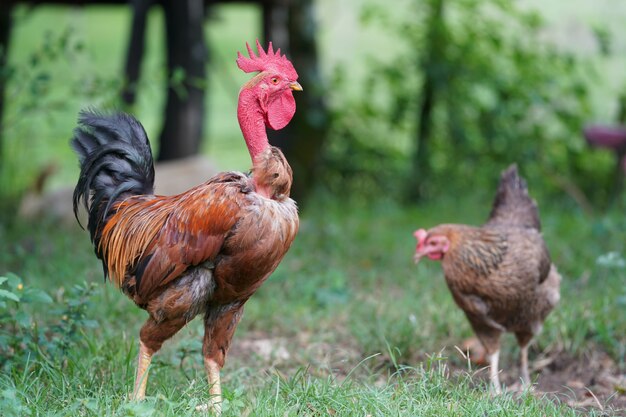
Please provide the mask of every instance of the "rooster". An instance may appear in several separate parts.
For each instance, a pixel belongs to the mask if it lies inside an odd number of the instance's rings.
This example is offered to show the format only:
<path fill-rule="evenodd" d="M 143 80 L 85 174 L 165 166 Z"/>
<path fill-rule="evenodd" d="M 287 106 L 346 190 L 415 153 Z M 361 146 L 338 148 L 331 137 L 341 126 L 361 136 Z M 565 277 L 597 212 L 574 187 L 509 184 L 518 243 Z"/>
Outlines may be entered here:
<path fill-rule="evenodd" d="M 141 124 L 128 114 L 105 115 L 87 111 L 81 112 L 71 143 L 80 160 L 80 175 L 73 197 L 74 212 L 77 217 L 81 199 L 88 213 L 88 227 L 97 257 L 102 261 L 105 277 L 112 281 L 138 306 L 148 312 L 149 317 L 141 329 L 137 370 L 132 398 L 139 400 L 144 399 L 150 360 L 163 344 L 198 314 L 204 314 L 203 358 L 209 385 L 210 403 L 204 407 L 221 414 L 221 395 L 220 374 L 236 327 L 242 315 L 244 304 L 277 267 L 295 238 L 299 225 L 296 203 L 289 198 L 293 172 L 281 151 L 269 145 L 266 128 L 281 129 L 287 125 L 295 113 L 295 102 L 292 91 L 301 91 L 297 73 L 289 60 L 278 50 L 274 53 L 271 41 L 266 53 L 257 40 L 258 57 L 247 43 L 249 58 L 238 53 L 236 63 L 243 72 L 259 72 L 240 89 L 237 116 L 252 162 L 251 174 L 224 172 L 181 194 L 172 196 L 153 195 L 154 171 L 149 141 Z"/>
<path fill-rule="evenodd" d="M 417 243 L 414 259 L 416 263 L 424 256 L 441 262 L 447 284 L 457 305 L 464 311 L 475 333 L 485 349 L 490 367 L 490 380 L 495 393 L 501 393 L 498 366 L 501 334 L 505 332 L 514 332 L 520 347 L 520 372 L 523 385 L 529 387 L 530 381 L 528 366 L 528 345 L 532 338 L 541 330 L 543 322 L 560 298 L 559 290 L 561 278 L 551 260 L 540 231 L 539 213 L 535 201 L 529 197 L 525 181 L 518 174 L 516 165 L 512 165 L 503 172 L 490 216 L 486 224 L 482 228 L 456 224 L 441 224 L 429 230 L 420 229 L 414 232 Z"/>

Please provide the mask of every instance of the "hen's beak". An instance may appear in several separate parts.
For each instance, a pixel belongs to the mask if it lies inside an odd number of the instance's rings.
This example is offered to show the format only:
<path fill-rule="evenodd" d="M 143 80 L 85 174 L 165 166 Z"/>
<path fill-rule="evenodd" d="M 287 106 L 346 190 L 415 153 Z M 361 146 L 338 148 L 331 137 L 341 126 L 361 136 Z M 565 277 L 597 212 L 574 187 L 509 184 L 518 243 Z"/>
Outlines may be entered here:
<path fill-rule="evenodd" d="M 303 91 L 303 89 L 301 85 L 298 82 L 294 81 L 289 86 L 292 90 L 297 91 Z"/>
<path fill-rule="evenodd" d="M 419 262 L 425 254 L 417 252 L 416 252 L 413 257 L 413 260 L 415 264 L 418 264 Z"/>

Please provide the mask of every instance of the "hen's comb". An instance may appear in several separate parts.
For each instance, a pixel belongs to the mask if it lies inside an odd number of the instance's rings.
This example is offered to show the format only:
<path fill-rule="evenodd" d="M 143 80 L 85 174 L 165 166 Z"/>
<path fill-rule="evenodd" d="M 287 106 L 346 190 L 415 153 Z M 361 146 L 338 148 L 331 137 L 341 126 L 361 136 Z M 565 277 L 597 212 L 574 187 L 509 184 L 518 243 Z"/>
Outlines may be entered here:
<path fill-rule="evenodd" d="M 237 54 L 237 66 L 246 73 L 258 71 L 276 71 L 283 74 L 288 78 L 293 81 L 297 80 L 298 76 L 291 62 L 285 56 L 280 53 L 280 47 L 275 53 L 273 50 L 272 42 L 269 42 L 267 53 L 256 39 L 256 44 L 258 52 L 258 57 L 246 41 L 246 46 L 249 54 L 249 58 L 245 57 L 239 51 Z"/>

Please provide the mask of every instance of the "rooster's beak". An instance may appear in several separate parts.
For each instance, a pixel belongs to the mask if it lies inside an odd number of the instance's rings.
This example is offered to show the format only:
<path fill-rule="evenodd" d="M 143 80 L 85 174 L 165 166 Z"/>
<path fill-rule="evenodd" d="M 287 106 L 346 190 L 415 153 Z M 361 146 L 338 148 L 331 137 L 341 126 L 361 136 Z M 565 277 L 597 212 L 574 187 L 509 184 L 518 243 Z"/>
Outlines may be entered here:
<path fill-rule="evenodd" d="M 303 91 L 303 89 L 301 85 L 298 82 L 294 81 L 289 86 L 292 90 L 297 91 Z"/>

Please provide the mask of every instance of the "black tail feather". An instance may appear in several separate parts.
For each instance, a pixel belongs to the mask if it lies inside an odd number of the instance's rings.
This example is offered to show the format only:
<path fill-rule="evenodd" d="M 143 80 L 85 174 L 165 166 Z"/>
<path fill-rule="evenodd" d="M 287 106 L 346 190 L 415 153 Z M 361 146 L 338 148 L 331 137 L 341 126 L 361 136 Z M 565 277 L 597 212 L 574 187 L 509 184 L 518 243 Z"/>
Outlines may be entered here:
<path fill-rule="evenodd" d="M 98 248 L 101 225 L 105 222 L 113 204 L 132 195 L 153 194 L 154 172 L 153 160 L 149 142 L 143 126 L 133 117 L 125 113 L 105 114 L 84 110 L 79 115 L 78 126 L 74 131 L 71 146 L 78 155 L 81 170 L 79 178 L 73 194 L 73 209 L 78 222 L 78 211 L 81 200 L 88 214 L 88 228 L 93 242 Z"/>

